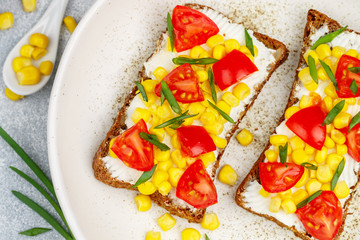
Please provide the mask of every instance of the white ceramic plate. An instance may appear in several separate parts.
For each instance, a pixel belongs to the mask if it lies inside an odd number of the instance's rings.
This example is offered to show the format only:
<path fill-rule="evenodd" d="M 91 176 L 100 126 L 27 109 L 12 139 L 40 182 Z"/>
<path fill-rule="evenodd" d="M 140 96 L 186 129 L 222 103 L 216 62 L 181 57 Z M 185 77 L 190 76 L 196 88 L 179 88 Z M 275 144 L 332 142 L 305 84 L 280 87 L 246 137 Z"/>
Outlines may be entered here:
<path fill-rule="evenodd" d="M 137 211 L 132 198 L 137 194 L 131 191 L 112 188 L 96 180 L 93 175 L 92 166 L 92 157 L 109 128 L 126 95 L 132 86 L 143 63 L 155 48 L 157 38 L 166 27 L 166 15 L 179 1 L 134 0 L 130 1 L 108 0 L 99 0 L 88 12 L 79 25 L 69 42 L 58 69 L 50 101 L 48 129 L 49 154 L 52 177 L 59 200 L 70 225 L 77 239 L 144 239 L 147 230 L 161 231 L 162 239 L 180 239 L 182 229 L 189 227 L 197 228 L 202 234 L 207 233 L 210 239 L 286 239 L 295 238 L 293 234 L 264 219 L 251 214 L 237 206 L 234 201 L 234 195 L 237 187 L 261 152 L 285 105 L 289 92 L 298 58 L 298 52 L 291 52 L 289 59 L 273 76 L 244 120 L 240 127 L 246 127 L 254 133 L 255 140 L 249 147 L 241 147 L 233 138 L 224 155 L 222 163 L 229 163 L 236 169 L 240 176 L 236 186 L 232 187 L 216 182 L 220 203 L 209 208 L 208 212 L 216 212 L 222 225 L 213 232 L 202 230 L 199 224 L 190 224 L 176 216 L 177 224 L 171 231 L 162 232 L 156 222 L 157 218 L 167 211 L 154 205 L 149 212 L 142 213 Z M 244 21 L 246 26 L 281 40 L 292 50 L 298 50 L 300 47 L 307 10 L 312 7 L 322 11 L 352 28 L 356 27 L 355 22 L 360 22 L 360 18 L 355 7 L 356 1 L 305 1 L 291 4 L 287 0 L 269 1 L 203 1 L 198 2 L 212 7 L 240 21 Z M 355 217 L 350 216 L 345 232 L 344 238 L 354 238 L 360 229 Z"/>

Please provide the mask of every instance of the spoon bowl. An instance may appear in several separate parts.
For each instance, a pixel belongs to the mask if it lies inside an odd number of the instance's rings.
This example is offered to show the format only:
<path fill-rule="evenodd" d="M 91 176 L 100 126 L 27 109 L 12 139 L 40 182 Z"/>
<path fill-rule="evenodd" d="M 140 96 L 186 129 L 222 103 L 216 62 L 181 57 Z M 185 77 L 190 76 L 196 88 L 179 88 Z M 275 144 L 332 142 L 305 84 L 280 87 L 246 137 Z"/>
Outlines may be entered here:
<path fill-rule="evenodd" d="M 12 66 L 12 62 L 14 58 L 20 56 L 20 50 L 23 45 L 29 44 L 30 36 L 34 33 L 41 33 L 46 35 L 49 39 L 49 43 L 47 49 L 47 54 L 43 57 L 36 61 L 32 60 L 34 66 L 38 68 L 41 62 L 49 60 L 55 64 L 59 39 L 60 29 L 66 6 L 67 6 L 68 0 L 53 0 L 46 11 L 40 19 L 32 29 L 24 35 L 24 36 L 15 46 L 10 52 L 7 57 L 4 63 L 3 70 L 3 79 L 7 87 L 12 91 L 17 94 L 22 95 L 29 95 L 34 93 L 40 90 L 50 79 L 51 75 L 47 76 L 42 75 L 39 83 L 32 85 L 19 85 L 18 80 L 16 74 L 13 70 Z"/>

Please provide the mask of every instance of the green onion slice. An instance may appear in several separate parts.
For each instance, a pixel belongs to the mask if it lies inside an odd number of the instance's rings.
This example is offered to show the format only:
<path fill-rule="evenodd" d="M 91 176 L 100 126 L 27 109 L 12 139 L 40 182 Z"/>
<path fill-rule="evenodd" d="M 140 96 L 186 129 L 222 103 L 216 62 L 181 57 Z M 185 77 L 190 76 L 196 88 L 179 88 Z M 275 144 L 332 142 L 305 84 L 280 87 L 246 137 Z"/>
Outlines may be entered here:
<path fill-rule="evenodd" d="M 193 65 L 206 65 L 215 63 L 220 60 L 213 58 L 200 58 L 196 59 L 184 57 L 177 57 L 172 59 L 173 63 L 177 65 L 181 65 L 187 63 Z"/>
<path fill-rule="evenodd" d="M 165 97 L 162 90 L 160 90 L 160 96 L 161 104 L 162 106 L 165 100 Z"/>
<path fill-rule="evenodd" d="M 337 82 L 334 75 L 333 74 L 330 68 L 326 63 L 321 60 L 319 60 L 321 64 L 328 76 L 332 82 L 337 92 L 338 90 L 339 92 L 338 84 L 337 86 Z"/>
<path fill-rule="evenodd" d="M 297 209 L 304 207 L 304 206 L 316 198 L 321 195 L 322 191 L 323 190 L 319 190 L 313 194 L 298 204 L 297 203 L 297 207 L 296 205 Z"/>
<path fill-rule="evenodd" d="M 208 78 L 210 85 L 211 92 L 212 96 L 212 100 L 213 98 L 215 105 L 217 102 L 217 94 L 215 88 L 214 81 L 214 77 L 213 72 L 211 66 L 208 70 Z"/>
<path fill-rule="evenodd" d="M 171 129 L 175 130 L 181 126 L 181 123 L 182 125 L 185 121 L 186 120 L 181 120 L 169 126 Z"/>
<path fill-rule="evenodd" d="M 210 240 L 210 239 L 206 233 L 205 236 L 205 240 Z"/>
<path fill-rule="evenodd" d="M 174 34 L 174 30 L 171 17 L 169 12 L 168 11 L 167 18 L 167 25 L 170 41 L 172 52 L 174 51 L 174 38 L 175 38 Z"/>
<path fill-rule="evenodd" d="M 358 112 L 352 119 L 349 125 L 349 129 L 348 131 L 349 133 L 351 129 L 357 125 L 360 121 L 360 112 Z"/>
<path fill-rule="evenodd" d="M 302 166 L 308 169 L 312 170 L 316 170 L 319 168 L 313 164 L 312 164 L 308 162 L 303 162 L 305 163 L 301 163 L 301 167 Z"/>
<path fill-rule="evenodd" d="M 356 83 L 355 79 L 353 79 L 350 85 L 350 87 L 349 87 L 353 94 L 356 95 L 358 91 L 358 87 Z"/>
<path fill-rule="evenodd" d="M 324 44 L 330 42 L 336 37 L 344 31 L 349 26 L 346 26 L 342 28 L 328 34 L 319 38 L 314 44 L 311 48 L 312 50 L 316 49 L 319 45 Z"/>
<path fill-rule="evenodd" d="M 140 82 L 136 81 L 135 82 L 135 83 L 142 96 L 144 100 L 144 101 L 148 102 L 148 98 L 145 90 L 143 86 Z"/>
<path fill-rule="evenodd" d="M 319 84 L 318 83 L 318 78 L 317 71 L 314 58 L 310 55 L 308 57 L 308 62 L 309 66 L 310 74 L 315 83 Z"/>
<path fill-rule="evenodd" d="M 349 70 L 349 71 L 353 73 L 360 73 L 360 67 L 352 67 L 347 69 Z"/>
<path fill-rule="evenodd" d="M 284 163 L 287 168 L 287 156 L 288 146 L 288 142 L 283 146 L 280 145 L 279 148 L 280 161 L 283 165 Z"/>
<path fill-rule="evenodd" d="M 137 187 L 141 184 L 149 180 L 152 176 L 157 166 L 157 164 L 155 164 L 150 171 L 143 172 L 143 173 L 137 181 L 132 187 L 133 188 Z"/>
<path fill-rule="evenodd" d="M 340 176 L 343 171 L 345 164 L 345 159 L 343 158 L 339 164 L 335 172 L 331 181 L 331 189 L 333 192 Z"/>
<path fill-rule="evenodd" d="M 153 128 L 157 129 L 162 128 L 175 124 L 180 121 L 188 118 L 193 117 L 199 114 L 187 115 L 185 115 L 189 112 L 187 111 L 185 112 L 181 115 L 177 117 L 171 119 Z"/>
<path fill-rule="evenodd" d="M 246 28 L 244 28 L 245 34 L 245 38 L 246 46 L 250 51 L 253 57 L 254 56 L 255 56 L 254 52 L 254 48 L 252 39 L 248 32 Z"/>
<path fill-rule="evenodd" d="M 333 107 L 327 115 L 322 124 L 322 126 L 327 125 L 332 123 L 336 116 L 340 113 L 343 108 L 345 104 L 345 100 L 342 100 Z"/>
<path fill-rule="evenodd" d="M 182 112 L 182 111 L 174 96 L 173 95 L 166 82 L 162 80 L 161 83 L 161 90 L 163 93 L 168 102 L 169 102 L 170 106 L 174 112 L 180 115 Z"/>
<path fill-rule="evenodd" d="M 152 134 L 148 134 L 144 132 L 140 132 L 139 135 L 141 138 L 149 142 L 160 149 L 162 151 L 166 151 L 171 149 L 165 144 L 161 143 L 156 135 Z"/>
<path fill-rule="evenodd" d="M 207 100 L 210 105 L 219 112 L 220 115 L 225 119 L 231 123 L 235 123 L 235 121 L 227 114 L 219 108 L 214 104 L 208 100 Z"/>
<path fill-rule="evenodd" d="M 21 232 L 19 232 L 19 234 L 29 236 L 36 236 L 38 235 L 52 230 L 53 229 L 46 228 L 42 228 L 36 227 L 38 228 L 34 228 Z"/>

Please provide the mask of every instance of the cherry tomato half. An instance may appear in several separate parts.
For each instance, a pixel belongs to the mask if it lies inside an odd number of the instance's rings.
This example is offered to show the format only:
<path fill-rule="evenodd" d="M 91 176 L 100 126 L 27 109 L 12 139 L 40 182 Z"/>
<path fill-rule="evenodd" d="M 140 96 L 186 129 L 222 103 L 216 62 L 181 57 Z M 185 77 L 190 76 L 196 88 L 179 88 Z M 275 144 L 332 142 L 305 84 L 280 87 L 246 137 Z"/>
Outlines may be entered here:
<path fill-rule="evenodd" d="M 360 73 L 353 73 L 348 70 L 348 68 L 353 67 L 360 67 L 360 61 L 359 59 L 343 54 L 339 60 L 335 76 L 338 86 L 339 90 L 337 93 L 340 98 L 348 98 L 359 97 L 360 95 L 360 91 L 359 91 L 354 95 L 350 89 L 350 85 L 354 79 L 358 87 L 360 88 Z"/>
<path fill-rule="evenodd" d="M 347 134 L 346 137 L 347 139 L 346 144 L 348 148 L 348 152 L 350 156 L 358 162 L 360 162 L 360 124 L 356 124 Z M 347 127 L 346 129 L 348 129 Z"/>

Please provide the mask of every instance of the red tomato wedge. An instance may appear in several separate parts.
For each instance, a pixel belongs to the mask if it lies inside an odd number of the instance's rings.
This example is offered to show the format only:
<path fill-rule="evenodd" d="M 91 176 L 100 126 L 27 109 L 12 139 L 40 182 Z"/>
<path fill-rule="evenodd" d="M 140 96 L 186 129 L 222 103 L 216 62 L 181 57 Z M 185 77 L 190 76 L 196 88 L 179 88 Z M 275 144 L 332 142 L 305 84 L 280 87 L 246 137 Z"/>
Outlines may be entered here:
<path fill-rule="evenodd" d="M 190 64 L 186 63 L 186 64 L 181 65 L 175 69 L 165 76 L 163 80 L 167 83 L 174 96 L 177 101 L 184 103 L 189 103 L 203 101 L 204 97 L 201 90 L 199 86 L 198 76 L 192 68 Z M 161 86 L 160 83 L 155 86 L 155 94 L 160 97 Z"/>
<path fill-rule="evenodd" d="M 356 124 L 346 135 L 346 139 L 347 138 L 346 144 L 348 148 L 348 152 L 350 156 L 358 162 L 360 162 L 360 124 Z M 346 129 L 348 129 L 347 127 Z"/>
<path fill-rule="evenodd" d="M 259 174 L 261 183 L 264 189 L 268 192 L 274 193 L 281 192 L 285 191 L 293 187 L 300 179 L 304 172 L 304 167 L 293 163 L 287 163 L 287 168 L 284 164 L 277 162 L 272 162 L 274 163 L 269 162 L 265 163 L 261 162 L 259 165 Z"/>
<path fill-rule="evenodd" d="M 138 133 L 143 132 L 148 133 L 146 122 L 142 119 L 132 127 L 127 130 L 115 138 L 112 148 L 111 149 L 124 163 L 126 165 L 131 168 L 141 171 L 147 171 L 151 170 L 154 165 L 153 145 L 149 142 L 141 138 Z"/>
<path fill-rule="evenodd" d="M 189 126 L 184 126 L 177 129 L 177 136 L 181 146 L 181 150 L 184 155 L 192 157 L 196 157 L 203 154 L 216 150 L 216 147 L 213 140 L 203 126 L 199 126 L 191 125 Z"/>
<path fill-rule="evenodd" d="M 223 58 L 217 62 L 213 64 L 213 68 L 214 78 L 217 84 L 222 91 L 227 88 L 238 82 L 254 72 L 258 71 L 258 69 L 254 63 L 243 53 L 235 49 L 229 53 Z"/>
<path fill-rule="evenodd" d="M 296 210 L 296 214 L 297 216 L 303 224 L 307 232 L 311 234 L 315 238 L 321 240 L 332 240 L 336 235 L 338 231 L 342 224 L 342 209 L 341 204 L 335 194 L 331 191 L 323 191 L 320 196 L 319 196 L 303 207 Z"/>
<path fill-rule="evenodd" d="M 322 126 L 322 124 L 326 116 L 326 115 L 322 109 L 319 105 L 315 105 L 307 108 L 302 109 L 291 116 L 285 123 L 288 128 L 304 141 L 311 146 L 320 151 L 323 146 L 325 141 L 326 135 L 326 125 Z"/>
<path fill-rule="evenodd" d="M 217 203 L 217 194 L 215 186 L 204 166 L 202 160 L 197 160 L 187 168 L 179 180 L 176 190 L 176 196 L 196 208 L 205 208 L 212 205 Z"/>
<path fill-rule="evenodd" d="M 194 46 L 204 44 L 211 36 L 215 35 L 219 32 L 219 28 L 217 26 L 212 20 L 202 13 L 198 11 L 185 6 L 178 6 L 173 9 L 172 20 L 174 31 L 175 38 L 174 41 L 174 45 L 177 52 L 181 52 L 190 49 Z"/>
<path fill-rule="evenodd" d="M 359 59 L 343 54 L 339 60 L 335 76 L 338 86 L 339 90 L 337 93 L 340 98 L 348 98 L 359 97 L 360 95 L 360 91 L 358 91 L 355 96 L 350 89 L 350 85 L 353 80 L 354 79 L 358 87 L 360 88 L 360 73 L 356 74 L 349 71 L 348 68 L 353 67 L 360 67 L 360 61 Z"/>

